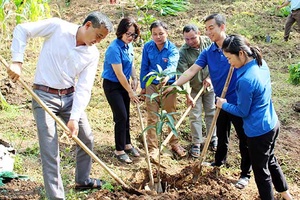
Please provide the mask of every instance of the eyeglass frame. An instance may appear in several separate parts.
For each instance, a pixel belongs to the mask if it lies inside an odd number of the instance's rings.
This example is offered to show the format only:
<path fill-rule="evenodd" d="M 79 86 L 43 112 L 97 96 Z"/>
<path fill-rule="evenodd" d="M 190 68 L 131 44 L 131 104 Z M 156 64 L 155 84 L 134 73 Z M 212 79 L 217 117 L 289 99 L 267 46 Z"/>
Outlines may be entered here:
<path fill-rule="evenodd" d="M 127 32 L 125 33 L 127 37 L 133 37 L 133 39 L 136 39 L 138 36 L 138 34 L 134 33 Z"/>

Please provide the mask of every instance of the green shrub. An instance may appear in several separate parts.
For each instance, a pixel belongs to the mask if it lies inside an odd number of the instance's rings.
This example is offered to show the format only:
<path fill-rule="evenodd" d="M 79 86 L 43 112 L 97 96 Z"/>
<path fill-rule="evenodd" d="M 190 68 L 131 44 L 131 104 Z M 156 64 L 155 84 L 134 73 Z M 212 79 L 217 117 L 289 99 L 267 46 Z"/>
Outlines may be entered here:
<path fill-rule="evenodd" d="M 29 0 L 25 1 L 21 0 L 13 0 L 15 1 L 7 0 L 0 0 L 0 22 L 4 23 L 11 14 L 17 18 L 15 18 L 17 23 L 18 24 L 25 20 L 26 21 L 36 21 L 40 19 L 50 17 L 50 8 L 48 4 L 48 0 Z M 9 12 L 7 12 L 7 7 L 8 9 L 9 5 L 14 5 L 13 7 L 17 8 L 16 9 Z"/>
<path fill-rule="evenodd" d="M 189 6 L 189 2 L 185 0 L 153 0 L 151 1 L 147 1 L 147 4 L 143 5 L 141 8 L 142 9 L 146 9 L 155 10 L 159 12 L 160 12 L 161 15 L 166 16 L 166 15 L 177 16 L 178 14 L 178 12 L 183 12 L 187 10 Z M 138 4 L 137 2 L 136 4 Z"/>
<path fill-rule="evenodd" d="M 152 14 L 148 14 L 148 10 L 142 11 L 144 10 L 140 10 L 136 13 L 138 14 L 138 18 L 137 23 L 141 26 L 141 30 L 144 30 L 142 31 L 141 32 L 141 38 L 139 46 L 142 46 L 143 44 L 151 39 L 151 33 L 149 29 L 149 28 L 151 24 L 152 23 L 157 20 Z"/>
<path fill-rule="evenodd" d="M 300 62 L 297 64 L 293 64 L 288 67 L 290 76 L 289 77 L 288 82 L 289 80 L 289 83 L 296 85 L 300 84 Z"/>

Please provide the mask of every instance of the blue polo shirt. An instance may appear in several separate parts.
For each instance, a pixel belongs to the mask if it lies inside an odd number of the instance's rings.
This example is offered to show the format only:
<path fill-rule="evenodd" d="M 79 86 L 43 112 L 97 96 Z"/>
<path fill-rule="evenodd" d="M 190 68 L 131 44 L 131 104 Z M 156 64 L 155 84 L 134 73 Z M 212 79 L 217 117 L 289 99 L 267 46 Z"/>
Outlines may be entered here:
<path fill-rule="evenodd" d="M 260 68 L 257 64 L 256 60 L 253 60 L 248 63 L 242 67 L 236 70 L 238 79 L 236 85 L 237 101 L 237 105 L 233 105 L 225 102 L 222 106 L 222 109 L 234 115 L 238 116 L 242 118 L 244 122 L 243 126 L 245 131 L 245 134 L 249 137 L 254 137 L 262 135 L 267 133 L 273 129 L 278 121 L 278 117 L 275 111 L 271 98 L 271 91 L 272 93 L 271 85 L 270 72 L 268 67 L 265 61 L 263 61 L 263 65 Z"/>
<path fill-rule="evenodd" d="M 218 47 L 215 42 L 210 45 L 210 46 L 203 50 L 195 62 L 195 64 L 199 65 L 201 68 L 205 68 L 207 65 L 209 70 L 211 80 L 213 85 L 216 96 L 221 97 L 221 96 L 226 80 L 230 67 L 230 65 L 222 50 L 218 48 Z M 227 92 L 225 97 L 229 103 L 236 104 L 236 95 L 235 91 L 236 79 L 236 70 L 234 70 L 232 76 Z"/>
<path fill-rule="evenodd" d="M 152 40 L 145 44 L 143 49 L 140 76 L 141 88 L 144 89 L 147 81 L 148 79 L 143 80 L 144 77 L 150 72 L 154 71 L 158 71 L 157 65 L 160 65 L 163 70 L 167 69 L 171 72 L 176 72 L 176 69 L 178 64 L 179 56 L 179 52 L 177 48 L 173 43 L 168 40 L 165 42 L 164 46 L 160 52 L 158 49 L 154 41 Z M 175 76 L 171 76 L 168 82 L 170 84 L 171 84 L 176 81 L 175 80 Z M 156 84 L 160 83 L 159 82 L 158 80 L 155 80 L 151 83 Z"/>
<path fill-rule="evenodd" d="M 113 40 L 107 49 L 105 55 L 104 65 L 102 74 L 102 78 L 109 80 L 113 82 L 119 82 L 119 81 L 112 67 L 112 64 L 122 64 L 122 68 L 123 72 L 127 79 L 129 79 L 132 71 L 133 59 L 134 54 L 133 53 L 133 46 L 130 42 L 127 46 L 122 40 L 118 39 Z"/>

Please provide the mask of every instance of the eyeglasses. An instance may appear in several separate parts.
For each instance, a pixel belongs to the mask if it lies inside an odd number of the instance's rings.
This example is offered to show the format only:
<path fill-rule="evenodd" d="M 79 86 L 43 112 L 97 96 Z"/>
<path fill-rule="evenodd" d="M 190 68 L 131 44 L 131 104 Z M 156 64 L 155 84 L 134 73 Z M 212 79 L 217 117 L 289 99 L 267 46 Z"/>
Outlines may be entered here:
<path fill-rule="evenodd" d="M 126 32 L 125 35 L 126 33 L 127 37 L 133 37 L 135 40 L 138 36 L 138 34 L 134 33 Z"/>

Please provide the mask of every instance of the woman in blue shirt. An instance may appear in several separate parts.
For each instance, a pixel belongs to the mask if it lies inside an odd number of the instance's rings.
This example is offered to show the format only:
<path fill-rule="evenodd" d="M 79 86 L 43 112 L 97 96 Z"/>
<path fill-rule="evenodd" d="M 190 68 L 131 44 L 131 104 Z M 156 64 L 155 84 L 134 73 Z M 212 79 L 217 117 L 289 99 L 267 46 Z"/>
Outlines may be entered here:
<path fill-rule="evenodd" d="M 244 129 L 247 136 L 247 141 L 254 174 L 260 197 L 263 200 L 273 200 L 274 196 L 272 188 L 272 181 L 276 190 L 281 193 L 282 197 L 287 200 L 293 199 L 288 190 L 288 186 L 282 171 L 274 154 L 274 149 L 280 126 L 271 98 L 271 87 L 270 72 L 266 63 L 262 58 L 260 50 L 256 47 L 252 47 L 244 37 L 236 35 L 229 35 L 224 41 L 222 47 L 224 53 L 232 67 L 236 68 L 237 78 L 236 88 L 237 100 L 237 105 L 227 103 L 227 99 L 217 98 L 217 107 L 221 108 L 226 111 L 243 119 L 244 123 Z"/>
<path fill-rule="evenodd" d="M 131 145 L 131 141 L 129 129 L 130 100 L 135 103 L 139 102 L 137 95 L 135 94 L 138 84 L 135 68 L 133 66 L 133 48 L 132 41 L 135 41 L 140 34 L 140 30 L 133 18 L 123 18 L 120 22 L 116 31 L 117 39 L 111 42 L 105 53 L 104 68 L 102 75 L 103 81 L 103 86 L 106 97 L 113 113 L 113 118 L 115 125 L 114 130 L 116 151 L 115 154 L 118 160 L 126 163 L 130 163 L 132 162 L 127 153 L 131 154 L 136 157 L 140 156 L 139 152 Z M 131 82 L 129 81 L 130 77 L 133 78 Z"/>
<path fill-rule="evenodd" d="M 158 93 L 158 80 L 154 80 L 150 86 L 146 87 L 147 78 L 145 81 L 144 78 L 149 72 L 158 71 L 157 65 L 160 65 L 163 70 L 167 69 L 171 72 L 175 72 L 178 64 L 179 56 L 179 52 L 176 46 L 171 42 L 167 39 L 168 35 L 168 28 L 167 24 L 161 21 L 156 21 L 151 24 L 150 28 L 152 39 L 144 45 L 142 54 L 141 71 L 140 73 L 141 89 L 142 87 L 141 94 L 146 94 L 150 95 L 154 93 Z M 154 101 L 150 101 L 148 97 L 146 100 L 147 118 L 147 124 L 148 126 L 156 124 L 158 119 L 154 112 L 157 112 L 159 109 L 159 103 L 162 103 L 163 107 L 168 113 L 172 112 L 176 112 L 176 94 L 172 94 L 164 98 L 163 102 L 159 102 L 158 98 Z M 147 133 L 147 141 L 149 149 L 150 155 L 154 158 L 158 153 L 158 141 L 155 129 L 149 129 Z M 177 137 L 173 135 L 170 141 L 170 144 L 173 150 L 181 157 L 186 156 L 187 152 L 183 147 L 179 145 L 179 141 Z M 175 80 L 175 76 L 171 77 L 167 77 L 162 81 L 164 85 L 167 84 L 172 84 Z"/>

